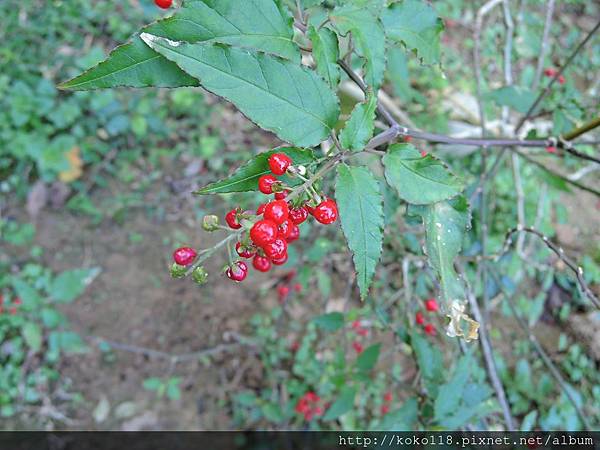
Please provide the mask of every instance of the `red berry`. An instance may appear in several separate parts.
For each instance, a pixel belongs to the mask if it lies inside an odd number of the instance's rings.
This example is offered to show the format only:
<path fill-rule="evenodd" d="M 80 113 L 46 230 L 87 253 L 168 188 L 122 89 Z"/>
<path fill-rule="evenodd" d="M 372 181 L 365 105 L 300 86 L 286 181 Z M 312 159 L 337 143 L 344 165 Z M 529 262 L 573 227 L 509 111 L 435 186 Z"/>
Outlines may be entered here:
<path fill-rule="evenodd" d="M 425 303 L 426 310 L 431 312 L 435 312 L 439 310 L 439 307 L 435 299 L 431 298 L 433 299 L 428 299 Z"/>
<path fill-rule="evenodd" d="M 13 301 L 14 305 L 21 305 L 22 303 L 21 299 L 18 297 L 16 297 Z"/>
<path fill-rule="evenodd" d="M 159 7 L 163 9 L 167 9 L 171 7 L 173 2 L 172 0 L 155 0 L 155 4 Z"/>
<path fill-rule="evenodd" d="M 286 219 L 285 221 L 281 223 L 278 227 L 278 237 L 285 239 L 289 237 L 293 227 L 297 227 L 290 219 Z"/>
<path fill-rule="evenodd" d="M 279 225 L 283 223 L 288 217 L 289 211 L 287 203 L 283 200 L 275 200 L 266 205 L 264 213 L 264 218 L 272 221 Z"/>
<path fill-rule="evenodd" d="M 288 255 L 286 252 L 282 258 L 272 259 L 271 262 L 275 265 L 284 265 L 288 260 Z"/>
<path fill-rule="evenodd" d="M 294 341 L 290 346 L 290 350 L 293 352 L 297 352 L 300 347 L 300 343 L 298 341 Z"/>
<path fill-rule="evenodd" d="M 544 75 L 548 77 L 552 77 L 556 75 L 556 70 L 552 68 L 546 68 L 544 71 Z"/>
<path fill-rule="evenodd" d="M 174 251 L 173 255 L 173 259 L 175 263 L 182 266 L 186 266 L 192 263 L 197 256 L 197 252 L 193 248 L 187 247 L 181 247 Z"/>
<path fill-rule="evenodd" d="M 256 255 L 253 260 L 253 267 L 257 270 L 261 272 L 266 272 L 270 270 L 271 266 L 271 261 L 267 258 L 263 256 L 257 255 Z"/>
<path fill-rule="evenodd" d="M 260 215 L 264 214 L 264 211 L 267 204 L 265 203 L 261 204 L 260 204 L 256 211 L 256 215 Z"/>
<path fill-rule="evenodd" d="M 277 288 L 279 298 L 283 300 L 284 299 L 288 296 L 290 292 L 290 288 L 288 286 L 282 285 Z"/>
<path fill-rule="evenodd" d="M 403 142 L 410 143 L 412 140 L 412 136 L 408 135 L 405 135 L 403 139 L 405 141 Z"/>
<path fill-rule="evenodd" d="M 355 340 L 352 344 L 353 348 L 358 354 L 362 353 L 364 349 L 362 344 L 360 342 L 356 341 Z"/>
<path fill-rule="evenodd" d="M 256 253 L 256 249 L 250 246 L 243 245 L 241 242 L 237 242 L 235 247 L 236 251 L 240 257 L 245 258 L 249 258 L 253 257 Z"/>
<path fill-rule="evenodd" d="M 272 260 L 279 260 L 283 258 L 287 252 L 287 243 L 284 239 L 278 238 L 271 243 L 264 245 L 263 248 L 266 256 Z"/>
<path fill-rule="evenodd" d="M 383 397 L 384 401 L 388 403 L 392 401 L 393 400 L 393 396 L 391 392 L 386 392 Z"/>
<path fill-rule="evenodd" d="M 558 80 L 559 84 L 565 84 L 566 80 L 564 76 L 562 75 L 560 75 L 557 80 Z"/>
<path fill-rule="evenodd" d="M 278 230 L 277 224 L 276 224 L 270 220 L 260 220 L 254 224 L 250 231 L 250 238 L 257 246 L 262 247 L 273 242 L 277 238 Z"/>
<path fill-rule="evenodd" d="M 558 153 L 557 152 L 557 151 L 556 147 L 552 146 L 549 146 L 545 148 L 546 152 L 554 154 Z"/>
<path fill-rule="evenodd" d="M 9 310 L 9 314 L 14 315 L 18 314 L 17 313 L 17 308 L 15 307 L 11 307 Z"/>
<path fill-rule="evenodd" d="M 419 311 L 419 312 L 416 313 L 415 318 L 417 324 L 419 325 L 423 325 L 425 321 L 425 319 L 423 313 Z"/>
<path fill-rule="evenodd" d="M 362 326 L 360 320 L 355 320 L 351 325 L 354 330 L 357 330 L 361 328 Z"/>
<path fill-rule="evenodd" d="M 236 282 L 241 282 L 246 278 L 248 271 L 247 264 L 241 261 L 237 261 L 237 262 L 230 266 L 229 267 L 226 272 L 227 277 Z"/>
<path fill-rule="evenodd" d="M 298 225 L 302 223 L 307 219 L 308 215 L 308 211 L 305 206 L 301 206 L 297 208 L 291 208 L 289 211 L 289 218 L 291 219 L 294 224 Z"/>
<path fill-rule="evenodd" d="M 228 212 L 225 217 L 225 220 L 229 227 L 233 229 L 239 229 L 243 226 L 239 223 L 238 218 L 238 214 L 239 210 L 237 208 Z"/>
<path fill-rule="evenodd" d="M 273 174 L 278 175 L 282 175 L 286 172 L 288 168 L 292 163 L 291 158 L 285 154 L 281 153 L 275 153 L 269 157 L 268 163 L 271 170 Z"/>
<path fill-rule="evenodd" d="M 388 413 L 390 408 L 389 409 L 389 405 L 382 405 L 380 409 L 381 415 L 384 415 Z"/>
<path fill-rule="evenodd" d="M 425 151 L 423 150 L 420 152 L 421 156 L 422 157 L 426 157 L 428 153 Z"/>
<path fill-rule="evenodd" d="M 293 287 L 294 291 L 299 293 L 302 292 L 303 287 L 302 286 L 300 283 L 295 283 Z"/>
<path fill-rule="evenodd" d="M 424 328 L 425 333 L 432 336 L 436 334 L 435 328 L 433 324 L 426 324 Z"/>
<path fill-rule="evenodd" d="M 367 336 L 369 332 L 368 329 L 364 328 L 359 328 L 361 329 L 356 330 L 356 332 L 359 336 L 363 336 L 363 337 Z"/>
<path fill-rule="evenodd" d="M 300 237 L 300 231 L 298 226 L 294 224 L 293 224 L 291 228 L 290 232 L 287 238 L 286 239 L 288 243 L 290 243 L 296 240 Z"/>
<path fill-rule="evenodd" d="M 331 199 L 326 199 L 314 208 L 313 215 L 318 222 L 324 224 L 331 224 L 337 220 L 338 214 L 337 205 L 335 201 Z"/>
<path fill-rule="evenodd" d="M 258 187 L 260 191 L 261 192 L 268 195 L 273 193 L 272 188 L 273 184 L 277 182 L 278 180 L 272 175 L 264 175 L 259 178 L 258 183 Z"/>
<path fill-rule="evenodd" d="M 275 200 L 282 200 L 286 198 L 289 192 L 287 191 L 284 191 L 280 192 L 276 192 L 274 196 Z"/>

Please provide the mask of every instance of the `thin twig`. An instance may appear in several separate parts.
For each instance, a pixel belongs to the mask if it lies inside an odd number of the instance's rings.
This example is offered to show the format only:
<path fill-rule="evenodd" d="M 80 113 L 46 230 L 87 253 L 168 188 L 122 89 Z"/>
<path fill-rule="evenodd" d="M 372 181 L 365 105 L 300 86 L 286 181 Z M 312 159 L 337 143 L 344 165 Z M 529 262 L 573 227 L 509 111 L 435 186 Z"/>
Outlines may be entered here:
<path fill-rule="evenodd" d="M 548 48 L 550 32 L 552 23 L 552 19 L 554 12 L 555 0 L 549 0 L 546 12 L 546 15 L 543 33 L 540 52 L 538 59 L 537 66 L 532 86 L 533 91 L 536 91 L 538 89 L 542 74 L 544 66 L 545 59 Z"/>
<path fill-rule="evenodd" d="M 497 259 L 497 260 L 507 253 L 513 239 L 513 235 L 517 233 L 530 233 L 540 238 L 548 248 L 554 252 L 558 257 L 575 275 L 581 289 L 585 296 L 593 303 L 596 308 L 600 309 L 600 301 L 589 287 L 584 278 L 583 268 L 567 256 L 565 254 L 563 248 L 553 243 L 549 238 L 539 231 L 530 227 L 516 227 L 509 230 L 506 235 L 503 249 Z"/>
<path fill-rule="evenodd" d="M 496 274 L 492 271 L 492 275 L 500 289 L 520 327 L 526 335 L 528 339 L 556 381 L 567 398 L 571 403 L 575 409 L 586 430 L 592 430 L 588 422 L 586 416 L 571 393 L 570 388 L 558 369 L 541 345 L 526 322 L 517 311 L 512 296 L 507 294 L 502 282 Z"/>
<path fill-rule="evenodd" d="M 462 267 L 459 266 L 459 271 L 467 286 L 466 293 L 472 311 L 476 321 L 480 322 L 479 335 L 479 342 L 483 354 L 488 376 L 495 391 L 500 405 L 502 409 L 507 428 L 507 431 L 514 431 L 515 427 L 514 422 L 504 388 L 500 379 L 494 359 L 492 348 L 487 332 L 487 328 L 485 320 L 481 313 L 476 299 L 467 281 L 466 275 Z"/>

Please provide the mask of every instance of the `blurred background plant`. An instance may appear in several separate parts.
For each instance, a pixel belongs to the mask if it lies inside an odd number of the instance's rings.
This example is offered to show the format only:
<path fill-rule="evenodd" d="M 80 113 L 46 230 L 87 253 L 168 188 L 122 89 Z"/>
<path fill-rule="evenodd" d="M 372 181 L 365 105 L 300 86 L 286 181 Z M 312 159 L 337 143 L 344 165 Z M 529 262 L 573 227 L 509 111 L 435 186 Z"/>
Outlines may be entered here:
<path fill-rule="evenodd" d="M 383 257 L 367 302 L 359 302 L 350 258 L 339 230 L 312 226 L 283 269 L 236 287 L 217 275 L 223 260 L 211 262 L 209 284 L 205 289 L 168 278 L 170 250 L 176 245 L 214 243 L 216 238 L 201 231 L 200 220 L 208 212 L 221 215 L 237 204 L 260 203 L 257 193 L 195 198 L 190 192 L 223 176 L 255 154 L 278 145 L 278 141 L 255 127 L 231 107 L 199 89 L 93 91 L 64 95 L 54 85 L 104 58 L 105 53 L 161 13 L 150 0 L 111 2 L 87 0 L 5 0 L 0 3 L 0 213 L 0 410 L 5 428 L 192 429 L 236 428 L 303 429 L 502 429 L 507 425 L 476 343 L 463 345 L 443 335 L 442 316 L 424 305 L 439 289 L 423 258 L 421 228 L 394 193 L 383 185 L 387 221 Z M 525 262 L 512 250 L 492 266 L 486 286 L 472 286 L 474 296 L 489 298 L 485 311 L 493 353 L 517 429 L 598 429 L 600 422 L 600 317 L 589 307 L 563 262 L 550 253 L 541 241 L 529 235 L 516 245 L 529 256 Z M 597 167 L 569 157 L 557 159 L 541 150 L 531 156 L 566 175 L 561 179 L 522 161 L 502 164 L 488 186 L 489 255 L 500 252 L 506 231 L 522 215 L 581 262 L 587 282 L 597 294 L 600 286 L 599 198 L 570 186 L 565 178 L 598 187 Z M 599 5 L 583 0 L 550 2 L 506 1 L 514 21 L 513 65 L 516 88 L 503 87 L 501 50 L 506 37 L 502 6 L 489 13 L 480 40 L 485 79 L 483 100 L 489 128 L 500 127 L 503 106 L 522 114 L 548 78 L 537 71 L 548 8 L 554 8 L 542 68 L 559 66 L 600 17 Z M 389 54 L 386 91 L 394 94 L 393 104 L 416 125 L 440 133 L 479 133 L 475 79 L 471 65 L 476 6 L 463 0 L 434 2 L 445 22 L 442 67 L 421 65 L 408 53 L 396 49 Z M 599 113 L 600 51 L 598 34 L 568 67 L 564 82 L 553 90 L 529 133 L 564 132 Z M 417 148 L 440 156 L 469 182 L 474 194 L 482 152 L 459 146 L 432 146 L 416 140 Z M 477 280 L 481 247 L 478 197 L 473 195 L 473 228 L 460 261 L 468 277 Z M 358 98 L 344 83 L 343 111 L 348 114 Z M 591 145 L 577 148 L 598 156 L 597 132 Z M 421 312 L 431 332 L 416 322 Z"/>

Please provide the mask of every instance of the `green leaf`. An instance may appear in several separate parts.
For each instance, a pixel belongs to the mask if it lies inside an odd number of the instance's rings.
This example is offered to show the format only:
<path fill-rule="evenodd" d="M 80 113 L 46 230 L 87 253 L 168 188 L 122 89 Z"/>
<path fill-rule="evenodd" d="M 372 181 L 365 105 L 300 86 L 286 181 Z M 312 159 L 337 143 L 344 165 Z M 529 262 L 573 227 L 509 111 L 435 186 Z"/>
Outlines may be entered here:
<path fill-rule="evenodd" d="M 356 105 L 344 128 L 340 133 L 340 143 L 344 149 L 350 149 L 354 151 L 359 151 L 363 150 L 368 141 L 373 135 L 374 128 L 375 112 L 377 105 L 377 96 L 370 94 L 364 103 L 360 103 Z"/>
<path fill-rule="evenodd" d="M 434 420 L 439 421 L 446 417 L 454 414 L 461 404 L 464 389 L 469 379 L 471 368 L 474 364 L 471 354 L 468 353 L 461 357 L 456 367 L 452 377 L 447 382 L 440 386 L 439 390 L 434 403 Z"/>
<path fill-rule="evenodd" d="M 194 193 L 199 195 L 228 193 L 235 192 L 241 192 L 256 191 L 258 187 L 258 179 L 263 175 L 271 173 L 268 163 L 269 157 L 274 153 L 284 153 L 292 159 L 294 165 L 307 165 L 316 160 L 311 149 L 303 149 L 292 147 L 281 147 L 270 151 L 262 153 L 254 157 L 245 164 L 237 169 L 232 175 L 225 179 L 212 183 Z M 283 176 L 278 178 L 290 186 L 301 184 L 301 180 L 291 177 Z"/>
<path fill-rule="evenodd" d="M 386 179 L 389 185 L 395 188 L 401 198 L 406 201 L 413 204 L 429 204 L 452 198 L 464 190 L 464 183 L 448 169 L 443 162 L 428 154 L 424 157 L 410 144 L 396 144 L 389 147 L 383 159 Z"/>
<path fill-rule="evenodd" d="M 339 58 L 339 45 L 337 35 L 331 30 L 327 28 L 322 28 L 318 31 L 314 26 L 310 26 L 307 32 L 307 37 L 312 41 L 312 54 L 316 64 L 316 70 L 329 84 L 332 88 L 336 88 L 340 79 L 340 69 L 337 61 Z"/>
<path fill-rule="evenodd" d="M 354 408 L 354 401 L 356 393 L 356 387 L 346 386 L 341 389 L 338 397 L 329 408 L 324 415 L 323 420 L 327 421 L 336 419 Z"/>
<path fill-rule="evenodd" d="M 41 304 L 42 300 L 40 296 L 36 290 L 30 285 L 21 279 L 19 278 L 12 278 L 12 285 L 15 291 L 17 296 L 23 301 L 23 305 L 33 309 Z"/>
<path fill-rule="evenodd" d="M 372 370 L 375 366 L 379 357 L 381 348 L 381 344 L 377 343 L 368 347 L 358 356 L 355 364 L 357 369 L 363 372 L 368 372 Z"/>
<path fill-rule="evenodd" d="M 143 388 L 150 391 L 157 391 L 163 384 L 162 380 L 160 378 L 154 377 L 150 377 L 152 378 L 148 378 L 143 381 Z"/>
<path fill-rule="evenodd" d="M 425 338 L 416 332 L 410 333 L 410 340 L 411 346 L 416 356 L 417 363 L 422 374 L 425 385 L 429 392 L 430 396 L 435 397 L 441 379 L 443 379 L 443 371 L 444 369 L 442 355 L 440 349 L 434 346 Z"/>
<path fill-rule="evenodd" d="M 344 324 L 344 315 L 339 312 L 331 312 L 315 317 L 313 321 L 317 327 L 321 328 L 329 332 L 334 332 L 342 328 Z"/>
<path fill-rule="evenodd" d="M 100 268 L 94 268 L 92 269 L 77 269 L 63 272 L 53 280 L 50 290 L 51 296 L 56 302 L 65 303 L 70 303 L 83 293 L 86 288 L 100 272 Z"/>
<path fill-rule="evenodd" d="M 391 411 L 387 414 L 386 414 L 382 420 L 379 430 L 402 431 L 407 431 L 414 430 L 414 425 L 418 418 L 418 402 L 416 398 L 412 397 L 405 401 L 403 405 L 399 409 Z"/>
<path fill-rule="evenodd" d="M 367 168 L 359 167 L 350 167 L 346 165 L 338 166 L 335 190 L 342 228 L 352 254 L 357 276 L 357 280 L 362 299 L 367 295 L 382 249 L 384 219 L 383 212 L 383 199 L 378 182 Z"/>
<path fill-rule="evenodd" d="M 42 341 L 42 334 L 40 326 L 32 322 L 28 322 L 23 326 L 22 331 L 23 337 L 28 346 L 35 352 L 37 352 L 41 349 Z"/>
<path fill-rule="evenodd" d="M 385 51 L 386 52 L 384 28 L 380 20 L 375 16 L 373 11 L 362 6 L 356 5 L 347 5 L 335 8 L 330 17 L 342 34 L 351 33 L 358 52 L 365 62 L 365 71 L 364 80 L 376 93 L 382 82 L 386 63 Z"/>
<path fill-rule="evenodd" d="M 148 47 L 138 37 L 134 37 L 131 42 L 115 48 L 110 54 L 107 59 L 80 75 L 59 85 L 59 89 L 86 90 L 117 87 L 170 87 L 199 86 L 198 80 L 182 71 L 176 64 L 168 60 Z"/>
<path fill-rule="evenodd" d="M 215 44 L 175 42 L 145 33 L 141 37 L 152 48 L 178 64 L 183 70 L 200 80 L 204 88 L 230 101 L 243 113 L 261 127 L 277 134 L 280 138 L 298 146 L 311 146 L 316 145 L 329 136 L 339 117 L 339 106 L 337 98 L 331 89 L 315 72 L 286 60 L 263 54 Z"/>
<path fill-rule="evenodd" d="M 454 260 L 461 251 L 465 231 L 470 224 L 470 213 L 468 203 L 464 197 L 460 196 L 450 201 L 446 201 L 411 209 L 422 216 L 426 234 L 426 249 L 429 261 L 431 265 L 437 273 L 440 279 L 442 295 L 446 306 L 448 306 L 454 301 L 464 302 L 465 296 L 464 288 L 454 268 Z"/>
<path fill-rule="evenodd" d="M 423 0 L 403 0 L 392 4 L 383 12 L 382 19 L 388 39 L 403 44 L 408 50 L 412 50 L 424 64 L 433 64 L 440 61 L 440 35 L 444 28 L 443 22 L 431 5 Z"/>
<path fill-rule="evenodd" d="M 172 16 L 154 23 L 142 29 L 143 32 L 179 41 L 192 42 L 216 42 L 253 49 L 270 53 L 299 62 L 300 52 L 293 40 L 292 17 L 272 0 L 244 0 L 244 8 L 240 7 L 239 0 L 188 0 Z M 79 76 L 58 86 L 63 89 L 82 90 L 122 86 L 137 87 L 146 87 L 150 86 L 165 87 L 199 86 L 198 80 L 182 71 L 178 66 L 144 44 L 136 35 L 131 42 L 119 47 L 112 52 L 106 60 Z"/>
<path fill-rule="evenodd" d="M 525 114 L 533 104 L 536 98 L 536 94 L 529 89 L 518 86 L 510 85 L 512 86 L 506 86 L 495 90 L 487 94 L 487 98 L 492 100 L 500 106 L 507 106 L 521 113 Z"/>

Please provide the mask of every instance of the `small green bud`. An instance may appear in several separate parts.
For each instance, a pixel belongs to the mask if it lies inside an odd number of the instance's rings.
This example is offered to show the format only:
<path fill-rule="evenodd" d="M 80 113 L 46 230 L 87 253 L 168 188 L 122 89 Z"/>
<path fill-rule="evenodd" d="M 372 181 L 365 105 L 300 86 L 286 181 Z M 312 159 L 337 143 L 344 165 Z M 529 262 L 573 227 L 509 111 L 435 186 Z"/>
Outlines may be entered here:
<path fill-rule="evenodd" d="M 215 215 L 208 215 L 203 218 L 203 222 L 202 227 L 205 231 L 211 232 L 217 230 L 219 227 L 219 218 Z"/>
<path fill-rule="evenodd" d="M 204 268 L 204 267 L 200 266 L 196 268 L 195 268 L 193 272 L 192 273 L 192 277 L 193 279 L 197 284 L 202 285 L 206 283 L 208 278 L 208 274 Z"/>
<path fill-rule="evenodd" d="M 187 270 L 185 266 L 183 266 L 179 265 L 175 263 L 171 266 L 170 273 L 173 278 L 183 278 L 185 275 Z"/>

